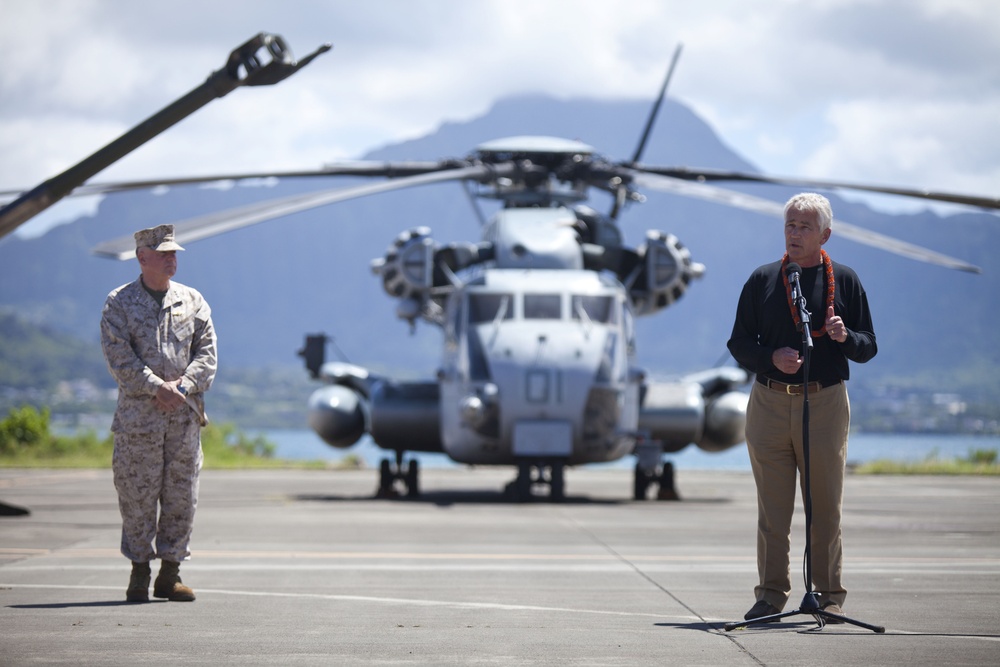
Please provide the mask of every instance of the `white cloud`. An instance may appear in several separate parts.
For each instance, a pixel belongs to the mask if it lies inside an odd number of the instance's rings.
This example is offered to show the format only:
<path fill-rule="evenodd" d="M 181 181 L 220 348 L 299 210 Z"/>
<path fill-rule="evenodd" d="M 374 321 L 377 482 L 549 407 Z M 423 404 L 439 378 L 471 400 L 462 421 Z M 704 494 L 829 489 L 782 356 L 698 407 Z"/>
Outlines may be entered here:
<path fill-rule="evenodd" d="M 1000 14 L 993 3 L 970 0 L 777 0 L 771 2 L 660 0 L 386 0 L 364 3 L 345 0 L 303 0 L 291 6 L 260 0 L 175 0 L 167 5 L 86 0 L 0 0 L 0 152 L 0 189 L 31 186 L 61 171 L 200 83 L 223 64 L 229 51 L 262 29 L 283 35 L 298 58 L 329 41 L 335 49 L 277 87 L 237 91 L 207 106 L 101 174 L 102 180 L 245 170 L 303 168 L 360 155 L 372 148 L 432 131 L 444 121 L 466 119 L 483 112 L 498 99 L 516 93 L 547 92 L 560 97 L 652 98 L 677 43 L 685 48 L 669 93 L 704 114 L 730 146 L 767 172 L 996 194 L 1000 164 L 1000 67 Z"/>
<path fill-rule="evenodd" d="M 898 181 L 912 186 L 973 193 L 996 193 L 1000 182 L 1000 165 L 990 143 L 981 139 L 996 133 L 1000 109 L 1000 95 L 989 105 L 964 101 L 938 101 L 912 104 L 902 111 L 894 103 L 878 100 L 862 100 L 832 105 L 827 119 L 835 129 L 834 139 L 823 144 L 803 162 L 802 172 L 812 176 L 834 173 L 856 174 L 856 179 L 885 183 Z"/>

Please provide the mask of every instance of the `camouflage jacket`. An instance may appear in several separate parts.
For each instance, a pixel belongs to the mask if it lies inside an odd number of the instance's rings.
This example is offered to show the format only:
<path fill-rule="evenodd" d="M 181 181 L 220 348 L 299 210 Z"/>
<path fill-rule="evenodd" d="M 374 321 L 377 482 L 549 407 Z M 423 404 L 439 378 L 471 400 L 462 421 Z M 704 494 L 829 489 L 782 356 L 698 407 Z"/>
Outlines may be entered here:
<path fill-rule="evenodd" d="M 119 386 L 117 407 L 111 431 L 152 432 L 163 430 L 166 415 L 152 402 L 157 391 L 164 382 L 182 379 L 181 386 L 204 413 L 203 393 L 210 388 L 217 370 L 217 342 L 209 305 L 197 290 L 172 281 L 161 307 L 138 280 L 111 291 L 103 308 L 100 328 L 103 351 L 109 370 Z M 192 419 L 198 419 L 194 411 L 189 409 Z"/>

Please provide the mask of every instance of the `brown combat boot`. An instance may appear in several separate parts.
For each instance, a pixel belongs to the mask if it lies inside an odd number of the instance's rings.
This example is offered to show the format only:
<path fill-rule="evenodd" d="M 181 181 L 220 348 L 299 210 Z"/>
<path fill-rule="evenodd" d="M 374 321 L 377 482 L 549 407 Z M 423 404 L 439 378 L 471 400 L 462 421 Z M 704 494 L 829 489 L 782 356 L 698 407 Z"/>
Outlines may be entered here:
<path fill-rule="evenodd" d="M 129 602 L 149 602 L 149 589 L 151 573 L 150 566 L 148 562 L 143 563 L 133 562 L 131 575 L 126 593 L 126 600 Z"/>
<path fill-rule="evenodd" d="M 163 560 L 159 573 L 155 581 L 153 593 L 154 597 L 174 601 L 195 601 L 194 591 L 189 587 L 183 584 L 179 575 L 179 563 Z"/>

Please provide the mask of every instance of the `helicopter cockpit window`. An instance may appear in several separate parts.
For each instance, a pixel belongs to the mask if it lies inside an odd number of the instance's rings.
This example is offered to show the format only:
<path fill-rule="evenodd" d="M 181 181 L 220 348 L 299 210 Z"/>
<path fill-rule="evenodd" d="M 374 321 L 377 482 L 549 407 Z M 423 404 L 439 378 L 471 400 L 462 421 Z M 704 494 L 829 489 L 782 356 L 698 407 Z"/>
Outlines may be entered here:
<path fill-rule="evenodd" d="M 474 324 L 493 321 L 497 319 L 511 319 L 513 315 L 513 302 L 512 295 L 499 293 L 481 293 L 469 295 L 469 324 Z"/>
<path fill-rule="evenodd" d="M 523 303 L 524 315 L 524 319 L 561 319 L 561 296 L 558 294 L 525 294 Z"/>
<path fill-rule="evenodd" d="M 573 320 L 588 320 L 592 322 L 605 324 L 614 323 L 616 311 L 614 307 L 613 297 L 605 296 L 573 295 L 571 312 Z"/>

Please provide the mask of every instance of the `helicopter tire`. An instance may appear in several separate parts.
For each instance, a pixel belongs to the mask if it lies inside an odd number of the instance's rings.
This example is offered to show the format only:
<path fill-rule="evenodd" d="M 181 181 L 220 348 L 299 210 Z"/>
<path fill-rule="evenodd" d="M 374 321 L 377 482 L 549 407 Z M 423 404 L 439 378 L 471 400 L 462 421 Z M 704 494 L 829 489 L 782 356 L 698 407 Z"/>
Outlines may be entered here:
<path fill-rule="evenodd" d="M 640 501 L 646 500 L 647 491 L 651 481 L 651 477 L 644 471 L 637 462 L 634 472 L 634 489 L 633 498 Z"/>
<path fill-rule="evenodd" d="M 675 501 L 681 499 L 675 487 L 674 474 L 674 468 L 672 463 L 668 462 L 663 465 L 659 480 L 659 488 L 657 494 L 657 500 L 666 501 Z"/>
<path fill-rule="evenodd" d="M 565 500 L 564 464 L 560 463 L 553 463 L 550 469 L 550 500 L 557 502 Z"/>
<path fill-rule="evenodd" d="M 523 462 L 518 464 L 518 473 L 516 478 L 508 487 L 508 492 L 514 502 L 522 503 L 531 500 L 532 495 L 531 491 L 532 483 L 532 466 L 528 463 Z"/>
<path fill-rule="evenodd" d="M 404 481 L 407 489 L 407 496 L 412 498 L 420 496 L 419 485 L 419 467 L 417 459 L 411 459 L 408 464 Z"/>
<path fill-rule="evenodd" d="M 391 498 L 395 496 L 394 485 L 394 476 L 391 467 L 391 462 L 387 459 L 382 459 L 380 464 L 379 485 L 376 493 L 376 497 L 381 498 Z"/>

